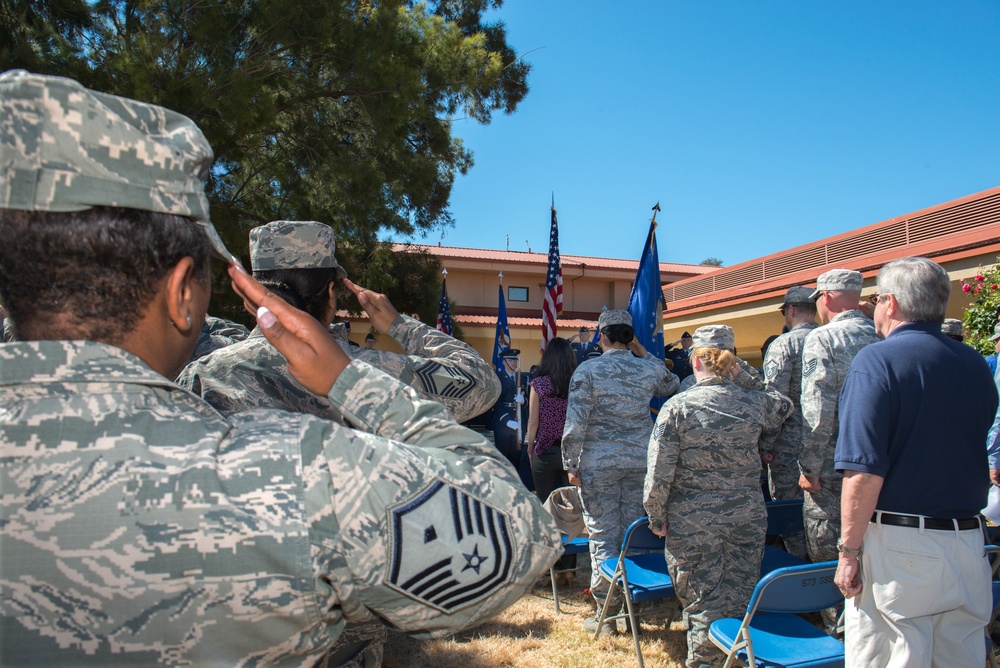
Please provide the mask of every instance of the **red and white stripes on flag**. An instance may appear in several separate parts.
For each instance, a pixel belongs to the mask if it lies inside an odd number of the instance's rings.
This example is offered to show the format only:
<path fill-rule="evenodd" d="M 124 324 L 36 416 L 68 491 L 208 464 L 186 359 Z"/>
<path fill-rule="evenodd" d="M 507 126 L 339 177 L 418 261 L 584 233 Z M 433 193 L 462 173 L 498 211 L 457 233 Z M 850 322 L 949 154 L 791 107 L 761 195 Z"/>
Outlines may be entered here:
<path fill-rule="evenodd" d="M 557 316 L 562 314 L 563 296 L 563 282 L 561 264 L 558 243 L 558 232 L 556 212 L 553 204 L 551 211 L 551 224 L 547 274 L 545 291 L 542 310 L 542 351 L 549 341 L 557 336 Z"/>

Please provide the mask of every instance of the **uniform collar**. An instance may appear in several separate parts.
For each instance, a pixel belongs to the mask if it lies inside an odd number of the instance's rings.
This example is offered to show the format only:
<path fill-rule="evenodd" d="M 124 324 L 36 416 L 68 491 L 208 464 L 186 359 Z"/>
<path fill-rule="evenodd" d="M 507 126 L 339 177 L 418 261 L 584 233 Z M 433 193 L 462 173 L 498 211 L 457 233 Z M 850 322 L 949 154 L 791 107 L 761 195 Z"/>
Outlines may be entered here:
<path fill-rule="evenodd" d="M 859 309 L 852 309 L 837 314 L 831 319 L 830 323 L 837 321 L 851 319 L 856 319 L 860 318 L 864 319 L 868 319 Z"/>

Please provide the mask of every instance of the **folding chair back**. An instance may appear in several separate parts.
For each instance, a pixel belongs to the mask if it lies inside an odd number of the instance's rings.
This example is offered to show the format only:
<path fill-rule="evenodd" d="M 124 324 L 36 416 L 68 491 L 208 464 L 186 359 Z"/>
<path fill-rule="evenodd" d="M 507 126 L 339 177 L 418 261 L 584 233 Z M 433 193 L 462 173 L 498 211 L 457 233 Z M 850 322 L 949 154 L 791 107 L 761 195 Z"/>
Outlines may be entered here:
<path fill-rule="evenodd" d="M 748 607 L 748 611 L 784 613 L 798 614 L 817 611 L 841 605 L 844 598 L 834 581 L 837 562 L 832 561 L 813 564 L 807 564 L 778 569 L 769 573 L 758 582 Z"/>
<path fill-rule="evenodd" d="M 767 511 L 767 525 L 766 534 L 771 535 L 785 535 L 797 533 L 804 530 L 804 522 L 802 513 L 803 499 L 789 499 L 783 500 L 769 501 L 765 503 Z"/>

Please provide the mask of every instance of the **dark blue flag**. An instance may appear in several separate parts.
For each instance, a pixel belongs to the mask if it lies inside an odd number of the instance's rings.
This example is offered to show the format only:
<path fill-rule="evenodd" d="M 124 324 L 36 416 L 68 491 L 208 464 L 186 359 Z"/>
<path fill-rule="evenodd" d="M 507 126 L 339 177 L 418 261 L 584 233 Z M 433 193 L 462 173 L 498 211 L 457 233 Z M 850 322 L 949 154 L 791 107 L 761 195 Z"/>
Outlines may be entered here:
<path fill-rule="evenodd" d="M 502 369 L 502 363 L 499 355 L 500 351 L 510 347 L 510 336 L 505 301 L 502 286 L 499 286 L 498 305 L 498 314 L 497 318 L 495 340 L 493 352 L 493 364 L 497 370 Z"/>
<path fill-rule="evenodd" d="M 636 339 L 646 348 L 648 352 L 660 360 L 664 360 L 663 317 L 663 296 L 659 270 L 658 253 L 655 236 L 656 223 L 652 221 L 641 257 L 635 281 L 629 298 L 628 309 L 633 321 L 633 327 Z M 655 398 L 651 403 L 651 410 L 656 413 L 664 401 Z"/>

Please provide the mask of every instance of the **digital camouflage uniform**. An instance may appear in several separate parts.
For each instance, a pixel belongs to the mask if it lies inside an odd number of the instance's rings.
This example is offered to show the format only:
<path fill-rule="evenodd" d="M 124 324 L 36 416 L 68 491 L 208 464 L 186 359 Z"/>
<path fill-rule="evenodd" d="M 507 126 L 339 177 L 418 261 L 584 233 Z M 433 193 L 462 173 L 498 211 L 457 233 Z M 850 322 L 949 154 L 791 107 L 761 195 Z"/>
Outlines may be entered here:
<path fill-rule="evenodd" d="M 650 437 L 647 474 L 644 483 L 644 506 L 654 532 L 667 528 L 665 555 L 677 597 L 682 601 L 688 626 L 688 652 L 686 665 L 692 668 L 721 665 L 724 658 L 708 638 L 709 625 L 718 618 L 743 616 L 759 574 L 767 517 L 759 484 L 760 466 L 758 443 L 763 430 L 778 427 L 794 410 L 790 399 L 773 391 L 763 392 L 763 385 L 743 367 L 735 382 L 728 377 L 708 376 L 688 390 L 670 399 L 661 409 Z M 733 349 L 733 330 L 726 325 L 708 325 L 695 330 L 693 348 Z"/>
<path fill-rule="evenodd" d="M 203 326 L 190 361 L 196 360 L 218 349 L 246 339 L 250 332 L 244 325 L 206 314 L 205 322 Z"/>
<path fill-rule="evenodd" d="M 737 357 L 737 361 L 741 367 L 741 371 L 735 379 L 735 383 L 740 386 L 748 389 L 763 390 L 765 385 L 759 371 L 743 359 Z M 697 381 L 693 374 L 680 381 L 678 392 L 682 392 L 694 387 Z"/>
<path fill-rule="evenodd" d="M 802 369 L 802 352 L 806 336 L 819 325 L 814 322 L 807 322 L 796 325 L 788 332 L 778 337 L 768 349 L 763 366 L 766 388 L 787 396 L 795 406 L 793 414 L 778 428 L 765 430 L 761 442 L 761 453 L 773 455 L 773 460 L 768 464 L 769 490 L 774 500 L 803 499 L 803 491 L 799 484 L 800 475 L 798 461 L 802 446 L 803 417 L 800 404 Z M 803 533 L 782 536 L 786 550 L 795 555 L 804 558 L 806 553 Z"/>
<path fill-rule="evenodd" d="M 335 328 L 334 336 L 348 356 L 369 363 L 415 388 L 421 397 L 441 402 L 458 422 L 483 412 L 491 405 L 499 391 L 499 383 L 491 368 L 471 346 L 405 315 L 400 315 L 394 321 L 388 332 L 409 354 L 348 347 L 341 328 Z M 247 339 L 217 351 L 186 366 L 177 380 L 178 384 L 198 394 L 224 414 L 263 407 L 283 408 L 336 420 L 340 418 L 326 400 L 309 392 L 290 376 L 283 358 L 256 327 Z"/>
<path fill-rule="evenodd" d="M 348 356 L 365 361 L 414 387 L 422 397 L 441 402 L 458 421 L 474 416 L 491 404 L 499 385 L 490 366 L 469 345 L 407 316 L 398 315 L 387 332 L 411 355 L 371 350 L 349 345 L 343 322 L 332 326 L 330 331 Z M 226 347 L 188 365 L 178 378 L 177 383 L 197 394 L 225 415 L 256 408 L 277 408 L 314 415 L 330 420 L 343 421 L 343 417 L 329 401 L 310 392 L 292 377 L 280 352 L 255 328 L 247 339 Z M 337 268 L 339 276 L 344 274 L 334 256 L 333 230 L 328 226 L 312 221 L 276 221 L 250 231 L 250 254 L 254 271 L 297 268 Z M 355 657 L 344 666 L 372 668 L 381 664 L 386 631 L 380 623 L 348 625 L 333 655 Z"/>
<path fill-rule="evenodd" d="M 808 555 L 813 562 L 835 560 L 839 557 L 836 546 L 840 533 L 840 502 L 842 478 L 835 470 L 833 457 L 839 431 L 838 418 L 838 404 L 840 391 L 853 358 L 863 347 L 881 339 L 876 333 L 874 323 L 858 310 L 850 310 L 836 315 L 825 325 L 813 329 L 806 337 L 802 354 L 801 409 L 803 416 L 803 435 L 799 466 L 802 474 L 820 479 L 820 491 L 816 494 L 805 492 L 803 509 Z"/>
<path fill-rule="evenodd" d="M 668 397 L 677 391 L 679 380 L 656 357 L 635 358 L 629 350 L 609 349 L 603 355 L 577 367 L 570 382 L 567 411 L 562 443 L 564 470 L 579 472 L 582 482 L 580 490 L 589 537 L 592 568 L 591 591 L 600 604 L 609 590 L 598 568 L 604 560 L 618 557 L 625 528 L 633 521 L 643 515 L 641 491 L 646 469 L 646 454 L 652 425 L 648 404 L 653 396 Z"/>
<path fill-rule="evenodd" d="M 437 403 L 419 400 L 410 388 L 361 362 L 353 361 L 338 378 L 327 399 L 362 432 L 310 416 L 259 410 L 226 418 L 120 349 L 97 343 L 43 341 L 0 345 L 0 444 L 6 464 L 0 473 L 4 493 L 2 547 L 3 664 L 132 665 L 165 662 L 201 665 L 302 665 L 320 660 L 334 645 L 346 622 L 379 619 L 422 637 L 445 635 L 480 622 L 516 600 L 559 554 L 556 528 L 487 441 L 455 423 Z"/>
<path fill-rule="evenodd" d="M 4 490 L 0 513 L 0 665 L 321 665 L 327 661 L 347 622 L 381 619 L 413 635 L 443 636 L 483 621 L 519 597 L 561 552 L 555 527 L 485 440 L 456 424 L 439 404 L 419 400 L 412 389 L 358 360 L 343 370 L 326 399 L 357 430 L 312 416 L 260 410 L 226 418 L 122 349 L 93 342 L 41 341 L 0 345 L 0 489 Z M 213 157 L 205 137 L 188 118 L 156 106 L 88 91 L 74 81 L 17 71 L 0 74 L 0 209 L 67 212 L 103 205 L 185 216 L 201 225 L 219 258 L 236 263 L 209 221 L 204 185 Z"/>

